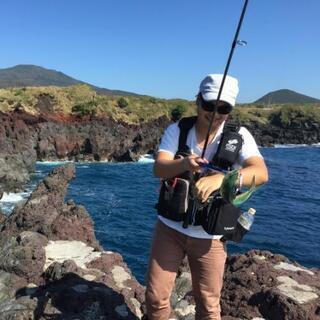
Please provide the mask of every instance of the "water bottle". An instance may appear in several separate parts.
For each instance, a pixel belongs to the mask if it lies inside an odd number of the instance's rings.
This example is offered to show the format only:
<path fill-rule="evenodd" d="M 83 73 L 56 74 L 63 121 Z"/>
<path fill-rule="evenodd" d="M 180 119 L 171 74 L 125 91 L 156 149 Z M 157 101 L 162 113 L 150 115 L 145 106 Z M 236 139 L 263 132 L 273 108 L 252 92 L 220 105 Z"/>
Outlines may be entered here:
<path fill-rule="evenodd" d="M 252 208 L 249 209 L 249 210 L 241 214 L 242 215 L 238 218 L 238 222 L 244 229 L 249 230 L 254 221 L 254 217 L 256 210 Z"/>

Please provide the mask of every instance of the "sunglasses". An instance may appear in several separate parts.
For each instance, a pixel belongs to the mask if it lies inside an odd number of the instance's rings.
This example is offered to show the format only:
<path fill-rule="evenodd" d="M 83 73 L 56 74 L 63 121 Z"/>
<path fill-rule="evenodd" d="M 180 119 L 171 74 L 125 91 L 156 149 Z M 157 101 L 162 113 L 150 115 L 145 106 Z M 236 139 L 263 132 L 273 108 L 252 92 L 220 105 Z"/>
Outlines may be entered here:
<path fill-rule="evenodd" d="M 217 112 L 217 113 L 225 115 L 230 113 L 231 112 L 233 108 L 230 104 L 226 103 L 216 106 L 216 101 L 206 101 L 200 96 L 198 100 L 200 106 L 204 111 L 211 112 Z"/>

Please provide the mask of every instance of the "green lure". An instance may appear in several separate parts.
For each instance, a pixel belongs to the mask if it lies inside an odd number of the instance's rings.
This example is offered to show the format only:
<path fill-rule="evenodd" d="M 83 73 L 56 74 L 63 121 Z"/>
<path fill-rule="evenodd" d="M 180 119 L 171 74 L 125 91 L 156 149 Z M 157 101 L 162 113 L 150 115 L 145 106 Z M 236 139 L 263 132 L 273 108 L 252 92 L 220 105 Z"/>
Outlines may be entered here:
<path fill-rule="evenodd" d="M 237 195 L 237 191 L 239 184 L 240 174 L 238 170 L 234 170 L 226 174 L 221 185 L 220 189 L 220 193 L 223 198 L 227 201 L 231 203 L 236 206 L 240 205 L 249 199 L 254 192 L 258 189 L 255 184 L 255 176 L 253 176 L 251 184 L 249 190 L 243 193 Z"/>

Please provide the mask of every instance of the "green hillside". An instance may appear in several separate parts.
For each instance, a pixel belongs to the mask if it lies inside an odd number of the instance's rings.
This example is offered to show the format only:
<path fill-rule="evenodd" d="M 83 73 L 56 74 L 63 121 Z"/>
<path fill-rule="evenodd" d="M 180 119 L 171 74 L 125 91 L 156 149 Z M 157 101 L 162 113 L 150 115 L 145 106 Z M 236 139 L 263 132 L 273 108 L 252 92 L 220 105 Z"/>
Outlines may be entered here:
<path fill-rule="evenodd" d="M 195 106 L 192 102 L 184 100 L 174 99 L 173 100 L 159 99 L 143 96 L 135 96 L 103 95 L 99 94 L 89 86 L 84 84 L 65 87 L 28 87 L 0 89 L 0 111 L 5 112 L 9 112 L 18 108 L 32 114 L 37 115 L 41 113 L 68 114 L 79 116 L 79 117 L 87 115 L 98 116 L 105 116 L 130 123 L 137 123 L 155 119 L 164 115 L 170 118 L 173 113 L 179 116 L 179 114 L 189 115 L 194 113 Z"/>
<path fill-rule="evenodd" d="M 43 113 L 60 114 L 82 117 L 87 115 L 109 117 L 119 121 L 124 121 L 130 123 L 140 123 L 155 119 L 161 116 L 167 116 L 167 118 L 194 115 L 196 112 L 196 107 L 194 101 L 190 101 L 179 99 L 172 99 L 170 100 L 141 96 L 100 95 L 88 85 L 81 84 L 64 88 L 58 87 L 28 87 L 0 89 L 0 111 L 5 112 L 9 112 L 18 109 L 36 115 Z M 248 123 L 286 125 L 298 121 L 308 121 L 320 123 L 320 104 L 313 103 L 300 105 L 280 104 L 271 105 L 267 108 L 259 104 L 249 104 L 237 106 L 232 113 L 232 117 L 243 124 Z"/>

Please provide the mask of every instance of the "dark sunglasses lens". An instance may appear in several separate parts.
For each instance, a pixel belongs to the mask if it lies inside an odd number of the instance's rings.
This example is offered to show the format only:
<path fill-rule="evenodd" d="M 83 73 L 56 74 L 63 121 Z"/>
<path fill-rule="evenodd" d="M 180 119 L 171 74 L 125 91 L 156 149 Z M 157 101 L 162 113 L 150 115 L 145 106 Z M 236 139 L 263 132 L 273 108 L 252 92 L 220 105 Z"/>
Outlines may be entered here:
<path fill-rule="evenodd" d="M 232 110 L 232 106 L 228 104 L 224 104 L 226 105 L 222 105 L 217 108 L 217 112 L 220 114 L 229 114 Z"/>
<path fill-rule="evenodd" d="M 202 109 L 208 112 L 214 112 L 216 109 L 216 107 L 214 103 L 213 103 L 202 101 L 201 105 Z"/>
<path fill-rule="evenodd" d="M 232 106 L 228 104 L 221 105 L 217 107 L 216 107 L 215 103 L 202 101 L 201 105 L 202 109 L 208 112 L 215 112 L 215 111 L 220 114 L 229 114 L 232 110 Z"/>

